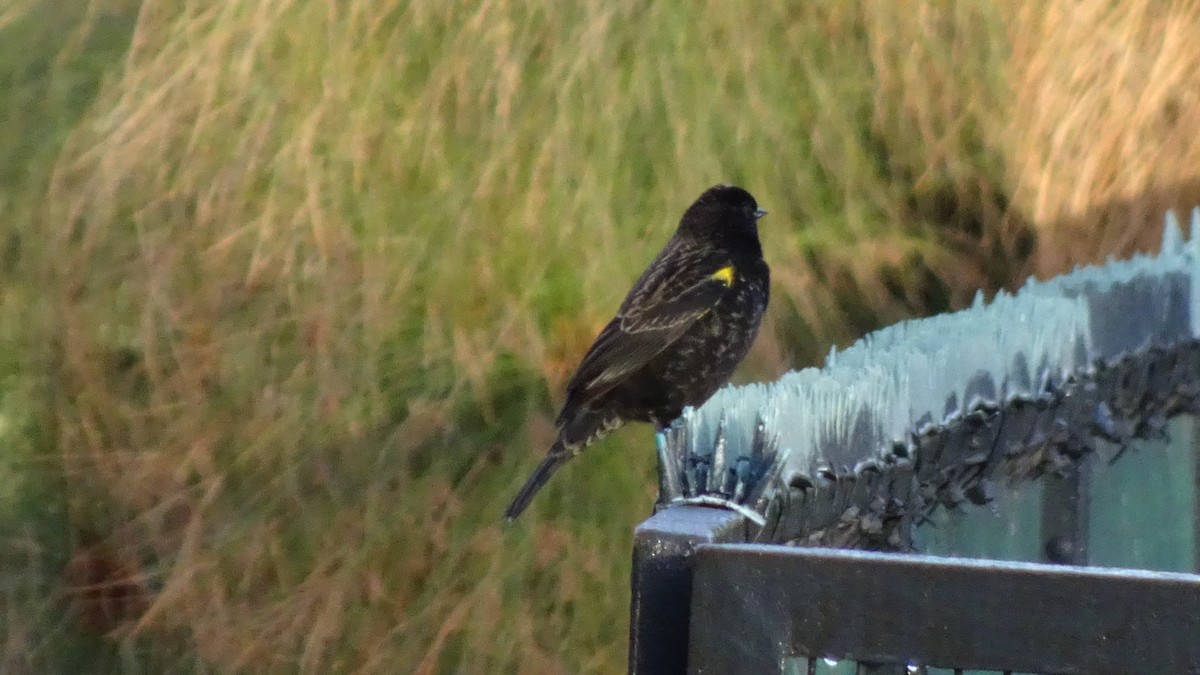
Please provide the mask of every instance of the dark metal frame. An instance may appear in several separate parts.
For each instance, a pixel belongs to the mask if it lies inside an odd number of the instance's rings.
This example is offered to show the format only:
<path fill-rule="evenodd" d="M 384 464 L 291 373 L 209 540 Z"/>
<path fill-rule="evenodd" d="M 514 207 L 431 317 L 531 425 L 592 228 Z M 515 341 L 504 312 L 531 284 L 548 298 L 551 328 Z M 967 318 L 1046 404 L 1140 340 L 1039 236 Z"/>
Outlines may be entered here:
<path fill-rule="evenodd" d="M 1200 418 L 1200 343 L 1192 324 L 1193 275 L 1177 270 L 1100 282 L 1085 273 L 1061 282 L 1059 293 L 1088 303 L 1094 343 L 1087 347 L 1090 366 L 1067 373 L 1050 364 L 1037 364 L 1038 383 L 1019 381 L 1012 395 L 1000 375 L 982 373 L 948 398 L 945 419 L 915 421 L 905 438 L 887 439 L 871 432 L 882 428 L 865 409 L 845 433 L 822 442 L 823 463 L 785 475 L 779 438 L 760 417 L 751 441 L 730 452 L 724 416 L 716 429 L 673 424 L 660 447 L 660 510 L 635 533 L 630 669 L 631 673 L 778 673 L 786 658 L 807 658 L 810 673 L 818 656 L 852 657 L 864 672 L 903 672 L 908 665 L 1063 673 L 1200 673 L 1200 576 L 1196 575 L 828 550 L 832 548 L 911 551 L 916 527 L 937 511 L 967 503 L 986 504 L 1013 483 L 1041 479 L 1040 558 L 1047 563 L 1076 566 L 1088 563 L 1092 468 L 1107 446 L 1121 456 L 1135 440 L 1163 437 L 1168 419 L 1180 415 Z M 705 498 L 731 501 L 761 514 L 761 526 L 751 526 L 740 513 L 680 503 Z M 1022 364 L 1012 377 L 1029 378 L 1029 368 Z M 1196 500 L 1193 527 L 1200 527 L 1200 500 Z M 701 428 L 713 438 L 695 439 Z"/>
<path fill-rule="evenodd" d="M 744 517 L 731 511 L 700 507 L 667 508 L 636 528 L 633 559 L 629 672 L 642 674 L 684 673 L 687 665 L 688 630 L 691 610 L 693 555 L 697 547 L 706 544 L 748 541 L 752 533 Z"/>
<path fill-rule="evenodd" d="M 754 526 L 734 512 L 702 507 L 671 507 L 650 518 L 636 530 L 629 672 L 658 675 L 687 672 L 712 674 L 780 672 L 784 658 L 809 659 L 810 673 L 817 658 L 827 655 L 858 659 L 861 673 L 901 673 L 909 663 L 958 669 L 971 668 L 1046 673 L 1200 673 L 1200 575 L 744 544 L 755 536 Z M 1043 510 L 1047 560 L 1083 560 L 1086 514 L 1081 514 L 1083 479 L 1064 479 L 1048 485 Z M 1065 536 L 1073 538 L 1071 547 L 1051 545 Z"/>
<path fill-rule="evenodd" d="M 890 672 L 903 672 L 909 663 L 950 668 L 1095 675 L 1141 673 L 1200 673 L 1200 575 L 1170 573 L 756 545 L 701 546 L 696 552 L 689 663 L 691 673 L 777 673 L 786 657 L 817 659 L 827 654 L 878 665 L 891 664 Z"/>

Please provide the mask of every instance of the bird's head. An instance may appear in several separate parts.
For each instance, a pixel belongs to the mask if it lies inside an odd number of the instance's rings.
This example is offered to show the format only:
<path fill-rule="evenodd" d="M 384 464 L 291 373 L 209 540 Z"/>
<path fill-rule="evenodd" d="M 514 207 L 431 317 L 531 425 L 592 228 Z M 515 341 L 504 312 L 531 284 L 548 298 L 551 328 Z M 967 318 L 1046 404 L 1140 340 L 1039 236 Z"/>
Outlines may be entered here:
<path fill-rule="evenodd" d="M 705 191 L 685 212 L 681 220 L 679 229 L 681 233 L 696 236 L 717 237 L 723 239 L 730 237 L 749 237 L 757 244 L 757 220 L 768 213 L 759 207 L 754 197 L 744 189 L 733 185 L 719 184 Z"/>

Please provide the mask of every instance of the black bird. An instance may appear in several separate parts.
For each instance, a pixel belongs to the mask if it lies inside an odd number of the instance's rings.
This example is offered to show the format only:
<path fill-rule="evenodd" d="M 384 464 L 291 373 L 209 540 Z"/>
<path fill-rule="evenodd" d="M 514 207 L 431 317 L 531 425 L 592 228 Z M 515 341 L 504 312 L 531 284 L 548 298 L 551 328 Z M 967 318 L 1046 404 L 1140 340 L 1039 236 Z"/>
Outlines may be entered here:
<path fill-rule="evenodd" d="M 558 438 L 504 514 L 510 520 L 518 516 L 559 465 L 628 421 L 649 422 L 661 431 L 681 414 L 683 407 L 700 405 L 728 380 L 753 343 L 769 298 L 769 272 L 758 237 L 757 220 L 766 214 L 744 188 L 720 184 L 704 192 L 683 214 L 677 231 L 633 286 L 614 318 L 599 334 L 567 386 L 567 399 L 557 419 Z"/>

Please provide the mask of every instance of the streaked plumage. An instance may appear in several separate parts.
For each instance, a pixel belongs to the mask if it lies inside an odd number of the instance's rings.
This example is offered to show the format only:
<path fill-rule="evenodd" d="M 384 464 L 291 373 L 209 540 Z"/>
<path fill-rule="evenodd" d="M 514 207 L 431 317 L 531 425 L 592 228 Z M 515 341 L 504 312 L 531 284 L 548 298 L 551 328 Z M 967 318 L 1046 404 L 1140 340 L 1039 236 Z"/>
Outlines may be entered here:
<path fill-rule="evenodd" d="M 765 214 L 747 191 L 733 186 L 719 185 L 706 191 L 686 210 L 673 237 L 636 282 L 613 319 L 599 334 L 568 384 L 566 401 L 557 419 L 558 439 L 506 511 L 506 518 L 516 518 L 559 465 L 626 422 L 648 422 L 661 430 L 678 417 L 684 407 L 700 405 L 727 381 L 752 344 L 769 299 L 769 272 L 757 234 L 757 219 Z"/>

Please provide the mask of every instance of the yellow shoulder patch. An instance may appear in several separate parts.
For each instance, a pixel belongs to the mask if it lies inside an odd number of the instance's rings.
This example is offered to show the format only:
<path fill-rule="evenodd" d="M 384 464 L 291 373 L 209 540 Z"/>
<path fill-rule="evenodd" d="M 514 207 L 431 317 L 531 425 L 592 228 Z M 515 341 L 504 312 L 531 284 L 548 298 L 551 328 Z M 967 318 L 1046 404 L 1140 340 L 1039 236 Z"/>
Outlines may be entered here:
<path fill-rule="evenodd" d="M 732 265 L 727 265 L 722 267 L 713 273 L 709 278 L 723 282 L 727 287 L 732 286 L 734 280 L 735 270 Z"/>

